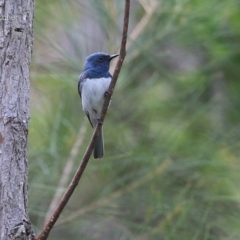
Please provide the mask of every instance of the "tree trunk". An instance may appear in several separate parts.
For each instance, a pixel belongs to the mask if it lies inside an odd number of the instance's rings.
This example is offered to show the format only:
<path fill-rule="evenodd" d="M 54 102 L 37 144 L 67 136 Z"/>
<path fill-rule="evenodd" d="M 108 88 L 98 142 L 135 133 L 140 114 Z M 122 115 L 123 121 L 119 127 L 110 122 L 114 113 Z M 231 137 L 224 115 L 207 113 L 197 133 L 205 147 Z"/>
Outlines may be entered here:
<path fill-rule="evenodd" d="M 0 0 L 0 72 L 0 240 L 21 239 L 27 240 L 34 239 L 34 234 L 30 224 L 27 209 L 27 196 L 28 190 L 27 175 L 28 171 L 27 156 L 27 143 L 29 115 L 29 67 L 31 58 L 33 35 L 33 16 L 34 0 Z"/>

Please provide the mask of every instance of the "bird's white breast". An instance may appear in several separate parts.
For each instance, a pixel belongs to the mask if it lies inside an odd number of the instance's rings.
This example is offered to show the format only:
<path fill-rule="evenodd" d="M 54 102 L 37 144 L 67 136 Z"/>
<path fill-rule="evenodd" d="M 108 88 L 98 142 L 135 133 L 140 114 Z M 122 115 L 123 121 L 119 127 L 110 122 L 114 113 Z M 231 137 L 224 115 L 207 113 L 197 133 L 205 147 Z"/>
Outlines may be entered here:
<path fill-rule="evenodd" d="M 91 114 L 91 112 L 94 110 L 92 109 L 96 110 L 98 115 L 100 114 L 102 107 L 104 99 L 104 95 L 105 93 L 108 89 L 111 79 L 110 77 L 107 78 L 89 79 L 86 79 L 82 87 L 82 93 L 81 91 L 82 99 L 83 111 L 88 112 Z"/>

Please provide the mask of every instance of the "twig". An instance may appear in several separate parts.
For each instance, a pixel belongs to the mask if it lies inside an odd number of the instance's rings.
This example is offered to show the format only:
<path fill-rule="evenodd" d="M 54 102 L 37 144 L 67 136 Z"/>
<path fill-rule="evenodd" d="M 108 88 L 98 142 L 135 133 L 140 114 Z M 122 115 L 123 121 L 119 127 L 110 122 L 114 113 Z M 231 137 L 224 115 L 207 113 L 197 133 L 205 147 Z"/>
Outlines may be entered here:
<path fill-rule="evenodd" d="M 130 4 L 130 0 L 125 0 L 125 6 L 124 19 L 122 37 L 121 45 L 120 49 L 120 53 L 117 65 L 114 72 L 113 77 L 108 90 L 108 94 L 105 98 L 101 114 L 100 120 L 95 129 L 89 144 L 84 155 L 75 175 L 69 186 L 58 205 L 49 221 L 47 222 L 39 236 L 38 235 L 37 240 L 46 240 L 50 232 L 60 215 L 75 189 L 76 188 L 83 173 L 89 160 L 93 150 L 97 136 L 98 136 L 101 126 L 100 122 L 103 123 L 107 110 L 114 88 L 126 54 L 126 47 L 128 27 L 129 20 Z"/>
<path fill-rule="evenodd" d="M 69 180 L 70 174 L 71 174 L 74 163 L 75 160 L 79 152 L 79 150 L 83 142 L 87 127 L 87 123 L 86 117 L 79 129 L 76 140 L 70 152 L 69 156 L 63 169 L 62 175 L 58 186 L 54 196 L 50 204 L 47 212 L 45 218 L 44 224 L 46 224 L 48 220 L 53 213 L 55 209 L 61 198 L 62 194 L 63 194 Z"/>

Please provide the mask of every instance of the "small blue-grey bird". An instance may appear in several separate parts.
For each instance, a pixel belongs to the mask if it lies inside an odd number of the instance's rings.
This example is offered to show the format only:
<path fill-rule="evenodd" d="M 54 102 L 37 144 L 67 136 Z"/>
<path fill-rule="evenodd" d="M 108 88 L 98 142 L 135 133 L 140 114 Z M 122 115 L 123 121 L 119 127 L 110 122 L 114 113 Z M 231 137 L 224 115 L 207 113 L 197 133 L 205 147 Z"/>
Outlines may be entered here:
<path fill-rule="evenodd" d="M 78 87 L 78 91 L 82 100 L 82 106 L 83 110 L 87 116 L 92 127 L 95 128 L 100 118 L 100 116 L 103 105 L 105 95 L 109 87 L 112 77 L 109 71 L 110 61 L 114 58 L 118 56 L 118 54 L 109 55 L 105 53 L 99 52 L 91 55 L 86 58 L 84 69 L 79 78 Z M 102 158 L 104 154 L 104 144 L 103 137 L 102 128 L 97 138 L 94 149 L 94 159 Z"/>

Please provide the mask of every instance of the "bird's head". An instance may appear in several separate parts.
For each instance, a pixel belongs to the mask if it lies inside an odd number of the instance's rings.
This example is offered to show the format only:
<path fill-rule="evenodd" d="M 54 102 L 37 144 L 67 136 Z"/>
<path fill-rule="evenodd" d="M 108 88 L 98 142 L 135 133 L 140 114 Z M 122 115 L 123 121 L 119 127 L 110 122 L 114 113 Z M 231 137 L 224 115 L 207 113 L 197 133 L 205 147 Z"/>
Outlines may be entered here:
<path fill-rule="evenodd" d="M 114 58 L 118 56 L 118 54 L 109 55 L 105 53 L 101 52 L 99 52 L 88 56 L 86 59 L 86 62 L 84 67 L 84 71 L 88 70 L 92 70 L 98 72 L 108 72 L 110 64 L 110 61 Z"/>

